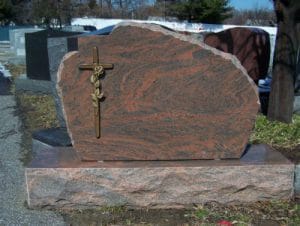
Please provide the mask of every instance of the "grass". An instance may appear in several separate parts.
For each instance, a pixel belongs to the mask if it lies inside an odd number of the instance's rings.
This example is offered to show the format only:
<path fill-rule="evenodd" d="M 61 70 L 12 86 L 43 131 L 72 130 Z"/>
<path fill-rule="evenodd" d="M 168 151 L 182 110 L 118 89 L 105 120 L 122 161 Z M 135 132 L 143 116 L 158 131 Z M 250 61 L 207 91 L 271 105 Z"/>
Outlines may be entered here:
<path fill-rule="evenodd" d="M 247 225 L 251 224 L 252 219 L 249 215 L 235 209 L 236 210 L 230 210 L 227 208 L 215 210 L 211 208 L 213 207 L 208 207 L 200 206 L 193 212 L 193 216 L 196 218 L 196 222 L 201 222 L 201 224 L 206 225 L 213 224 L 215 225 L 222 222 L 229 222 L 236 225 Z M 234 208 L 234 206 L 231 207 Z"/>
<path fill-rule="evenodd" d="M 196 222 L 200 223 L 200 225 L 216 225 L 221 222 L 230 222 L 231 224 L 240 226 L 247 225 L 288 225 L 290 226 L 295 225 L 300 225 L 300 205 L 296 203 L 285 201 L 272 201 L 270 202 L 259 202 L 251 204 L 245 205 L 224 205 L 216 203 L 211 203 L 198 207 L 193 211 L 192 215 L 196 218 Z"/>
<path fill-rule="evenodd" d="M 157 225 L 162 225 L 166 226 L 171 225 L 204 225 L 234 225 L 238 226 L 255 225 L 279 225 L 296 226 L 300 225 L 300 205 L 294 202 L 282 201 L 271 201 L 269 202 L 258 202 L 250 204 L 230 205 L 225 205 L 214 202 L 195 207 L 194 210 L 186 210 L 182 209 L 178 210 L 174 209 L 166 210 L 145 209 L 137 210 L 127 209 L 124 207 L 101 208 L 97 209 L 66 212 L 62 212 L 65 220 L 72 225 L 148 225 L 152 226 Z"/>
<path fill-rule="evenodd" d="M 287 124 L 279 122 L 273 121 L 268 121 L 266 117 L 262 115 L 258 115 L 256 120 L 254 132 L 252 134 L 250 140 L 253 143 L 265 143 L 270 145 L 276 148 L 278 147 L 283 148 L 294 148 L 300 144 L 300 115 L 293 115 L 293 119 L 291 124 Z"/>
<path fill-rule="evenodd" d="M 19 107 L 22 109 L 23 113 L 26 117 L 24 118 L 25 122 L 26 128 L 27 129 L 31 131 L 38 129 L 55 127 L 59 126 L 58 119 L 57 121 L 56 114 L 55 105 L 53 97 L 49 95 L 45 95 L 23 94 L 18 94 L 17 96 Z"/>
<path fill-rule="evenodd" d="M 26 73 L 26 65 L 20 64 L 5 64 L 6 70 L 7 68 L 10 72 L 12 76 L 12 81 L 13 81 L 18 77 L 21 75 Z M 13 93 L 15 93 L 15 85 L 16 84 L 12 83 L 10 90 Z"/>
<path fill-rule="evenodd" d="M 18 93 L 18 94 L 14 92 L 17 98 L 18 105 L 23 117 L 24 127 L 31 132 L 38 129 L 56 127 L 59 125 L 57 120 L 56 113 L 55 105 L 53 97 L 50 95 L 39 95 L 32 93 L 27 92 L 22 94 Z M 26 65 L 20 64 L 6 64 L 6 68 L 9 70 L 12 75 L 13 79 L 17 78 L 19 76 L 26 73 Z"/>
<path fill-rule="evenodd" d="M 8 69 L 9 70 L 13 78 L 15 78 L 21 75 L 21 74 L 25 74 L 26 72 L 26 65 L 20 64 L 16 65 L 18 64 L 7 64 L 5 65 L 6 69 Z"/>

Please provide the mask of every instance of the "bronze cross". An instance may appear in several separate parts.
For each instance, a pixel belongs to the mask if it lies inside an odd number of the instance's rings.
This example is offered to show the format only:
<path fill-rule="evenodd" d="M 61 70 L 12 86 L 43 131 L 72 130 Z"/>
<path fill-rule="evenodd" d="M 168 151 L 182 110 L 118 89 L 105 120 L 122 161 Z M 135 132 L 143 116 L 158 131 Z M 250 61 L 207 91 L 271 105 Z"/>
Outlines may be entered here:
<path fill-rule="evenodd" d="M 100 138 L 101 136 L 101 124 L 100 126 L 101 121 L 100 108 L 100 103 L 101 99 L 103 99 L 104 95 L 102 91 L 102 87 L 100 79 L 104 76 L 106 68 L 107 69 L 113 69 L 113 64 L 100 64 L 99 61 L 98 47 L 93 47 L 93 63 L 91 64 L 83 64 L 79 65 L 79 69 L 82 70 L 93 70 L 93 73 L 90 78 L 91 83 L 94 85 L 94 91 L 91 95 L 94 109 L 95 125 L 96 138 Z"/>

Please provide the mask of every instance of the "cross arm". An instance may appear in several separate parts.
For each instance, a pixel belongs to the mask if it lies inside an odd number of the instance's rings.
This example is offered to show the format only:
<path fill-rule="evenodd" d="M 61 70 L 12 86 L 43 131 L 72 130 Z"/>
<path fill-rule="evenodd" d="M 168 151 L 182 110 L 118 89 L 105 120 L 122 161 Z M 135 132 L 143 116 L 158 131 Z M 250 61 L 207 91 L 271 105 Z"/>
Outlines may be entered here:
<path fill-rule="evenodd" d="M 102 69 L 113 69 L 114 65 L 112 64 L 81 64 L 80 66 L 79 64 L 79 69 L 84 70 L 93 70 L 95 67 L 100 66 L 104 68 Z"/>
<path fill-rule="evenodd" d="M 81 64 L 80 66 L 79 64 L 79 69 L 84 70 L 93 70 L 95 66 L 92 64 Z"/>

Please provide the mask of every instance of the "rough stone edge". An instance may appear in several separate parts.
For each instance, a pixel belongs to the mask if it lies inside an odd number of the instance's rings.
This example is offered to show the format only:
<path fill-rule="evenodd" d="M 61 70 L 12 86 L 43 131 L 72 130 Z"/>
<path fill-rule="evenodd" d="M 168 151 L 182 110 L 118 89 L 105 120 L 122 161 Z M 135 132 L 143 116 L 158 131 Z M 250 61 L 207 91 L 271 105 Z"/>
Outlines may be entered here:
<path fill-rule="evenodd" d="M 130 180 L 130 178 L 139 178 L 141 177 L 140 173 L 145 174 L 146 179 L 148 174 L 152 177 L 157 174 L 157 178 L 162 181 L 164 177 L 174 181 L 174 177 L 168 177 L 168 174 L 162 173 L 164 171 L 174 173 L 178 170 L 183 173 L 193 177 L 195 171 L 206 172 L 216 169 L 217 175 L 223 174 L 228 178 L 229 175 L 229 185 L 226 185 L 225 181 L 225 186 L 233 185 L 237 190 L 243 193 L 245 189 L 240 190 L 239 185 L 240 181 L 237 180 L 237 176 L 230 176 L 231 174 L 226 169 L 240 174 L 240 171 L 244 172 L 253 176 L 258 175 L 258 182 L 259 180 L 264 184 L 263 178 L 266 178 L 267 184 L 263 185 L 254 181 L 246 176 L 242 181 L 247 183 L 242 186 L 246 188 L 246 195 L 247 193 L 247 188 L 250 188 L 251 195 L 253 195 L 252 191 L 256 192 L 256 196 L 254 193 L 255 200 L 251 199 L 245 195 L 245 201 L 238 198 L 242 194 L 237 194 L 231 190 L 230 190 L 221 197 L 220 198 L 209 195 L 202 198 L 198 197 L 198 204 L 216 201 L 222 203 L 222 199 L 228 204 L 239 203 L 243 201 L 250 203 L 252 202 L 266 200 L 290 200 L 295 193 L 295 165 L 283 156 L 282 154 L 271 149 L 266 149 L 270 154 L 262 153 L 262 157 L 263 165 L 255 156 L 259 153 L 259 149 L 254 149 L 252 155 L 242 161 L 237 159 L 237 165 L 223 164 L 223 161 L 228 162 L 227 160 L 213 161 L 215 165 L 205 164 L 208 162 L 212 162 L 210 160 L 202 162 L 196 161 L 195 165 L 184 164 L 176 165 L 165 165 L 164 161 L 162 165 L 157 165 L 131 164 L 131 161 L 125 167 L 117 163 L 109 162 L 107 167 L 104 162 L 92 163 L 77 163 L 78 159 L 69 165 L 61 166 L 56 165 L 56 162 L 65 161 L 70 158 L 66 155 L 61 156 L 56 154 L 70 152 L 76 157 L 77 154 L 73 148 L 64 148 L 60 149 L 47 150 L 56 157 L 54 164 L 44 167 L 40 165 L 36 166 L 31 165 L 30 167 L 25 169 L 25 173 L 28 197 L 28 201 L 31 208 L 42 208 L 51 209 L 64 208 L 69 209 L 92 208 L 125 205 L 131 208 L 171 208 L 171 206 L 175 208 L 186 208 L 197 200 L 189 199 L 178 203 L 177 198 L 170 200 L 171 202 L 164 204 L 163 200 L 157 199 L 157 203 L 153 200 L 147 201 L 148 205 L 136 205 L 139 201 L 132 191 L 140 191 L 138 190 L 131 190 L 131 185 L 135 180 Z M 68 181 L 72 182 L 75 179 L 83 182 L 83 186 L 87 178 L 87 172 L 90 176 L 94 175 L 95 171 L 97 175 L 105 175 L 99 178 L 100 181 L 109 178 L 119 183 L 118 178 L 124 179 L 123 174 L 127 179 L 129 175 L 129 183 L 125 184 L 125 188 L 124 186 L 119 187 L 123 190 L 127 197 L 133 197 L 130 202 L 121 202 L 108 201 L 107 203 L 104 195 L 104 200 L 97 202 L 99 201 L 89 202 L 87 206 L 83 198 L 83 202 L 70 195 L 71 198 L 61 199 L 63 197 L 57 196 L 49 196 L 44 192 L 40 193 L 42 191 L 39 185 L 42 180 L 50 181 L 53 186 L 53 181 L 59 181 L 67 185 L 66 187 L 55 187 L 54 192 L 57 188 L 64 189 L 68 189 L 69 186 Z M 118 190 L 114 185 L 109 183 L 107 188 L 110 188 L 118 194 Z M 175 178 L 176 184 L 179 184 L 176 178 L 183 179 L 183 186 L 187 186 L 184 181 L 185 180 L 181 173 L 179 176 Z M 214 172 L 211 179 L 213 183 L 217 183 L 214 178 L 217 177 Z M 52 194 L 51 186 L 43 186 Z M 141 190 L 141 192 L 146 192 L 147 196 L 147 190 L 143 190 L 144 186 L 138 186 Z M 51 159 L 51 156 L 45 155 L 42 159 Z M 275 182 L 281 178 L 283 183 L 279 183 Z M 35 196 L 37 190 L 41 195 Z M 88 195 L 93 195 L 89 193 L 89 188 L 87 188 Z M 73 191 L 76 197 L 76 192 L 72 189 L 69 191 Z M 61 181 L 60 178 L 65 178 L 65 181 Z M 224 183 L 221 181 L 222 186 L 220 188 L 224 187 Z M 192 194 L 196 189 L 191 189 Z M 258 172 L 264 172 L 259 176 Z M 102 182 L 95 186 L 101 186 Z M 29 195 L 30 187 L 32 192 Z M 199 181 L 194 183 L 199 185 Z M 33 182 L 33 187 L 29 186 Z M 161 191 L 165 191 L 163 186 Z M 178 192 L 178 197 L 182 196 Z M 54 150 L 59 151 L 55 154 Z M 228 196 L 232 193 L 233 197 Z M 101 194 L 98 198 L 102 199 Z M 236 169 L 233 171 L 232 166 Z M 152 170 L 152 174 L 148 172 Z M 281 188 L 281 184 L 285 185 Z M 156 192 L 154 188 L 152 192 Z M 86 176 L 81 177 L 81 174 Z M 77 175 L 80 178 L 76 179 Z M 129 186 L 129 191 L 126 187 Z M 40 154 L 44 153 L 46 152 L 40 152 Z M 136 172 L 132 174 L 129 172 Z M 73 172 L 70 175 L 69 172 Z M 276 174 L 277 171 L 280 174 Z M 274 181 L 271 184 L 270 181 Z M 121 172 L 119 173 L 115 174 L 117 172 Z M 251 186 L 252 183 L 254 187 Z"/>
<path fill-rule="evenodd" d="M 225 59 L 230 61 L 245 75 L 256 95 L 258 100 L 258 103 L 260 106 L 258 88 L 254 82 L 248 74 L 246 70 L 241 64 L 237 57 L 231 54 L 223 52 L 202 42 L 196 38 L 191 36 L 181 34 L 177 32 L 165 29 L 159 25 L 144 23 L 126 22 L 122 22 L 118 24 L 117 24 L 112 31 L 112 33 L 117 29 L 120 27 L 129 26 L 142 28 L 150 30 L 155 32 L 159 32 L 164 34 L 167 35 L 172 36 L 182 41 L 189 42 L 193 44 L 197 45 L 203 48 L 204 49 L 209 50 L 214 54 L 220 56 Z"/>
<path fill-rule="evenodd" d="M 63 98 L 62 91 L 60 87 L 59 88 L 59 84 L 61 80 L 61 75 L 64 68 L 64 62 L 68 59 L 78 54 L 78 51 L 73 51 L 66 53 L 61 61 L 61 62 L 58 69 L 57 74 L 57 80 L 55 86 L 56 86 L 57 94 L 61 100 L 62 102 Z M 68 124 L 66 127 L 71 140 L 72 145 L 74 145 L 74 142 L 73 135 L 70 130 Z M 62 103 L 62 109 L 61 109 L 66 122 L 68 122 L 68 117 L 65 111 L 64 106 Z"/>
<path fill-rule="evenodd" d="M 204 49 L 211 51 L 214 54 L 220 56 L 226 60 L 230 60 L 235 67 L 241 71 L 248 81 L 255 94 L 257 98 L 258 109 L 259 109 L 260 103 L 258 89 L 254 82 L 248 74 L 245 68 L 241 64 L 239 60 L 233 55 L 228 53 L 223 52 L 217 49 L 205 44 L 206 43 L 200 41 L 196 38 L 191 36 L 184 35 L 176 32 L 165 29 L 158 25 L 144 23 L 126 22 L 121 22 L 115 26 L 111 33 L 113 33 L 117 28 L 127 26 L 137 27 L 150 30 L 156 32 L 160 32 L 166 35 L 168 35 L 183 41 L 200 46 Z M 56 87 L 58 95 L 61 99 L 63 98 L 61 89 L 58 84 L 61 80 L 61 73 L 64 68 L 64 62 L 69 58 L 78 53 L 80 51 L 72 51 L 67 53 L 66 53 L 62 60 L 58 69 L 57 76 L 57 80 Z M 66 126 L 69 135 L 73 146 L 74 144 L 73 136 L 68 126 Z M 68 117 L 62 104 L 62 111 L 66 122 L 68 121 Z"/>
<path fill-rule="evenodd" d="M 280 164 L 275 166 L 273 165 L 272 167 L 278 167 L 282 166 L 287 172 L 291 172 L 290 178 L 287 176 L 286 178 L 291 180 L 290 186 L 283 190 L 285 194 L 277 196 L 279 194 L 283 194 L 276 191 L 277 195 L 267 197 L 268 196 L 262 196 L 261 192 L 262 192 L 259 186 L 252 189 L 257 191 L 256 200 L 250 200 L 246 196 L 245 200 L 240 200 L 242 199 L 236 197 L 228 198 L 230 192 L 220 199 L 213 198 L 209 197 L 201 201 L 194 202 L 188 203 L 174 200 L 169 203 L 162 203 L 160 202 L 156 203 L 150 202 L 145 205 L 139 205 L 134 200 L 128 199 L 133 203 L 108 203 L 105 200 L 104 203 L 95 202 L 91 201 L 88 205 L 80 203 L 76 206 L 76 198 L 74 202 L 67 203 L 64 199 L 64 203 L 56 202 L 58 206 L 51 204 L 41 205 L 43 206 L 35 205 L 31 205 L 30 198 L 28 183 L 28 174 L 34 171 L 40 172 L 45 170 L 45 168 L 26 169 L 26 181 L 28 197 L 28 202 L 29 206 L 33 209 L 37 208 L 54 209 L 90 209 L 102 207 L 125 206 L 134 209 L 141 209 L 145 208 L 149 209 L 158 209 L 181 208 L 190 208 L 194 206 L 211 202 L 216 202 L 230 205 L 234 204 L 247 203 L 251 203 L 259 201 L 270 200 L 289 200 L 293 198 L 294 194 L 294 166 L 285 164 L 281 165 Z M 66 171 L 71 170 L 68 168 L 62 168 L 58 169 L 54 168 L 52 174 L 59 175 L 59 174 L 54 173 L 61 169 L 63 173 L 68 174 Z M 114 170 L 122 170 L 125 172 L 130 169 L 112 168 L 113 169 L 105 168 L 98 168 L 98 170 L 107 169 L 113 172 Z M 95 168 L 75 169 L 80 172 L 86 173 L 85 170 L 89 171 L 90 170 L 94 171 Z M 248 168 L 254 165 L 247 165 L 245 166 L 238 166 L 246 169 L 244 171 L 250 172 Z M 205 168 L 209 169 L 214 167 L 195 167 L 194 169 L 199 169 L 200 171 Z M 166 168 L 162 167 L 157 167 L 156 170 L 158 171 L 162 171 Z M 267 190 L 269 188 L 264 187 L 263 190 Z M 227 167 L 221 166 L 219 168 L 225 168 Z M 132 170 L 136 171 L 138 169 L 132 169 Z M 270 167 L 272 165 L 265 165 Z M 226 196 L 228 200 L 226 202 Z M 271 168 L 269 169 L 271 172 Z M 125 200 L 128 198 L 127 196 Z"/>

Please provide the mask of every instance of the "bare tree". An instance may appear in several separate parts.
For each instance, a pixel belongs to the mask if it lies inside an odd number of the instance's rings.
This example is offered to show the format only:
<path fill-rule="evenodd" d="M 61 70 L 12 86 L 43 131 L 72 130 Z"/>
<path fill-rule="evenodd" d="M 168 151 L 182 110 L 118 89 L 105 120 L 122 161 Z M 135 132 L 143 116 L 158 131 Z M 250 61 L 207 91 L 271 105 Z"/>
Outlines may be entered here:
<path fill-rule="evenodd" d="M 272 81 L 269 105 L 268 116 L 269 120 L 276 120 L 287 123 L 290 123 L 292 119 L 295 84 L 296 79 L 299 75 L 299 71 L 297 73 L 297 68 L 299 69 L 299 55 L 300 33 L 300 0 L 273 0 L 277 19 L 277 24 L 278 28 L 276 40 L 274 60 L 273 61 L 273 77 Z"/>
<path fill-rule="evenodd" d="M 232 13 L 232 17 L 224 21 L 225 24 L 246 25 L 261 26 L 275 26 L 276 22 L 276 17 L 274 11 L 269 9 L 256 7 L 256 8 L 249 10 L 234 10 Z"/>

